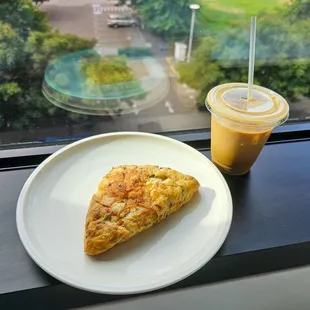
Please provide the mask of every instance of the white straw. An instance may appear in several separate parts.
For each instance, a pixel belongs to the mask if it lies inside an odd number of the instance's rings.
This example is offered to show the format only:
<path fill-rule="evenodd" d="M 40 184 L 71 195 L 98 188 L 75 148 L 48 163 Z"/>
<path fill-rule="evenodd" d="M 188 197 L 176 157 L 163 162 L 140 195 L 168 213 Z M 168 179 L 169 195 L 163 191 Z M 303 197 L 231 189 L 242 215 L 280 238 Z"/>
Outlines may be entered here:
<path fill-rule="evenodd" d="M 252 16 L 254 17 L 251 17 L 251 21 L 250 40 L 249 61 L 248 78 L 248 98 L 246 99 L 250 100 L 252 97 L 252 93 L 254 78 L 254 73 L 255 57 L 255 53 L 256 33 L 256 16 Z"/>

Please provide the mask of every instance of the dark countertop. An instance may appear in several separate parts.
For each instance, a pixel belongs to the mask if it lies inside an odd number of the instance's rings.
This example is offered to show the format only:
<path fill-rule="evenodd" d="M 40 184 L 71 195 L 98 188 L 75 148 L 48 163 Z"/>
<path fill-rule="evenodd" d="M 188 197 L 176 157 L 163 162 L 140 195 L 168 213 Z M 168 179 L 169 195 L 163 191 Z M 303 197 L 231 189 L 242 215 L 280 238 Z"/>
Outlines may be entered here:
<path fill-rule="evenodd" d="M 255 166 L 248 175 L 241 177 L 226 177 L 233 198 L 234 210 L 232 226 L 226 241 L 218 253 L 207 265 L 190 277 L 171 287 L 164 289 L 168 290 L 209 283 L 277 270 L 306 265 L 310 263 L 310 227 L 308 223 L 310 218 L 310 192 L 309 188 L 310 180 L 310 141 L 298 141 L 286 143 L 271 143 L 266 146 Z M 128 297 L 109 296 L 83 292 L 60 283 L 41 270 L 28 256 L 21 243 L 17 233 L 15 219 L 16 203 L 22 186 L 34 168 L 29 168 L 25 167 L 13 168 L 0 171 L 0 309 L 15 309 L 22 308 L 27 302 L 27 309 L 65 309 L 71 307 L 76 307 Z M 209 157 L 209 151 L 201 149 L 202 153 Z"/>

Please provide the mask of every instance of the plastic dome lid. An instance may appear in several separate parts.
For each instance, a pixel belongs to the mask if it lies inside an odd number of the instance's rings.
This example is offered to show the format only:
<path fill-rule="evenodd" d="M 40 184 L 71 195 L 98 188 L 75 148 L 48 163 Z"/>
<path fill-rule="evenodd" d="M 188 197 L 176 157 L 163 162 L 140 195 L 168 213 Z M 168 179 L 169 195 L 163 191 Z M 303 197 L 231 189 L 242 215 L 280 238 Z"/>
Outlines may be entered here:
<path fill-rule="evenodd" d="M 206 105 L 210 112 L 220 118 L 225 118 L 237 122 L 256 125 L 264 125 L 277 126 L 285 122 L 288 117 L 289 111 L 289 106 L 286 100 L 282 96 L 275 92 L 266 88 L 260 86 L 254 85 L 251 99 L 247 100 L 248 90 L 248 84 L 244 83 L 230 83 L 219 85 L 210 90 L 206 99 Z"/>

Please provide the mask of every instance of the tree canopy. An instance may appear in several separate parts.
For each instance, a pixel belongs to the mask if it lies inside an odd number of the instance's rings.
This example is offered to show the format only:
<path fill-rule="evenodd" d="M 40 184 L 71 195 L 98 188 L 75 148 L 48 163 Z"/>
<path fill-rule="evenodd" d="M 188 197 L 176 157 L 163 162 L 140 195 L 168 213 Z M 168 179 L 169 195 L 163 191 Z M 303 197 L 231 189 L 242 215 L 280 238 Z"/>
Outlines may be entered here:
<path fill-rule="evenodd" d="M 268 87 L 278 92 L 289 100 L 294 100 L 301 96 L 310 96 L 310 21 L 302 20 L 293 24 L 289 23 L 283 16 L 276 17 L 272 15 L 260 16 L 257 31 L 256 59 L 255 72 L 255 82 L 256 84 Z M 183 63 L 179 65 L 180 80 L 194 88 L 201 91 L 200 102 L 203 106 L 203 99 L 211 88 L 216 84 L 239 81 L 247 83 L 248 67 L 249 41 L 249 31 L 241 28 L 231 29 L 215 39 L 207 38 L 200 41 L 196 50 L 194 51 L 191 63 Z"/>
<path fill-rule="evenodd" d="M 28 36 L 30 31 L 47 31 L 51 29 L 47 22 L 47 18 L 45 13 L 40 11 L 38 7 L 30 0 L 16 0 L 12 1 L 8 0 L 2 0 L 0 3 L 0 21 L 9 25 L 25 40 Z"/>
<path fill-rule="evenodd" d="M 288 8 L 287 12 L 287 16 L 290 21 L 290 22 L 294 22 L 307 19 L 310 19 L 310 0 L 295 0 Z"/>
<path fill-rule="evenodd" d="M 132 0 L 131 4 L 137 11 L 139 17 L 144 25 L 155 33 L 157 33 L 166 38 L 175 39 L 182 38 L 188 35 L 190 26 L 191 16 L 191 11 L 189 7 L 191 0 L 169 0 L 171 1 L 163 0 Z M 123 5 L 127 3 L 127 0 L 120 0 L 118 5 Z"/>
<path fill-rule="evenodd" d="M 23 62 L 25 58 L 25 54 L 22 48 L 23 48 L 24 43 L 18 34 L 11 26 L 12 25 L 0 21 L 0 70 L 6 70 L 8 75 L 8 72 L 13 70 L 18 64 Z"/>
<path fill-rule="evenodd" d="M 75 51 L 79 50 L 92 48 L 95 44 L 95 40 L 88 40 L 80 38 L 74 35 L 64 35 L 52 30 L 48 24 L 45 13 L 41 12 L 35 4 L 29 0 L 16 0 L 12 1 L 2 0 L 0 3 L 0 128 L 4 129 L 19 128 L 30 128 L 38 126 L 43 121 L 55 122 L 60 121 L 64 123 L 73 121 L 83 118 L 78 114 L 70 113 L 52 105 L 46 100 L 42 94 L 42 85 L 45 69 L 49 61 L 56 57 Z"/>

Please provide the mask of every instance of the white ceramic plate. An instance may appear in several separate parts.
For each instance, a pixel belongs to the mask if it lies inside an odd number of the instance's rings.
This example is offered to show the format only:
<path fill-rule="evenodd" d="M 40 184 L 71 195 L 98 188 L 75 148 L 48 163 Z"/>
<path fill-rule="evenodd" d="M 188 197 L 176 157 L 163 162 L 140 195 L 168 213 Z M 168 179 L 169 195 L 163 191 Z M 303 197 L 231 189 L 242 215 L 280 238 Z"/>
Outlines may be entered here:
<path fill-rule="evenodd" d="M 212 258 L 224 241 L 228 233 L 232 218 L 232 199 L 226 182 L 215 166 L 204 156 L 192 148 L 180 142 L 161 136 L 143 133 L 124 132 L 96 136 L 79 141 L 63 148 L 44 161 L 31 175 L 24 186 L 19 198 L 17 208 L 17 227 L 22 243 L 34 261 L 49 274 L 63 282 L 78 288 L 99 293 L 120 294 L 140 293 L 164 287 L 181 280 L 195 272 Z M 112 167 L 126 164 L 149 164 L 169 167 L 197 178 L 201 185 L 199 192 L 188 205 L 147 231 L 95 258 L 89 257 L 83 252 L 84 225 L 89 202 L 101 179 Z"/>

